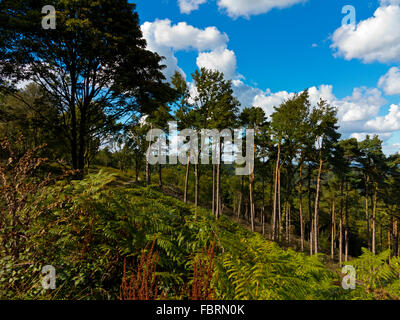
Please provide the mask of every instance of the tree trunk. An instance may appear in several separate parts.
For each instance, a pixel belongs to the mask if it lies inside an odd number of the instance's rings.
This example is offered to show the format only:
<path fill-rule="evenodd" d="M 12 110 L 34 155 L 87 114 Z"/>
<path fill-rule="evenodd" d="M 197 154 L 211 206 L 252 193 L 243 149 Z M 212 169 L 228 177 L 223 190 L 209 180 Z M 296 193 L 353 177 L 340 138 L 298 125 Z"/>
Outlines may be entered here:
<path fill-rule="evenodd" d="M 332 199 L 331 218 L 331 259 L 334 259 L 334 253 L 336 238 L 336 226 L 335 207 L 335 196 L 333 193 Z"/>
<path fill-rule="evenodd" d="M 345 232 L 344 236 L 345 248 L 344 256 L 345 254 L 345 260 L 347 263 L 348 259 L 349 243 L 349 224 L 348 205 L 348 198 L 349 190 L 348 183 L 345 183 L 346 192 L 345 201 Z"/>
<path fill-rule="evenodd" d="M 369 199 L 368 201 L 369 190 L 368 186 L 369 182 L 369 176 L 366 176 L 365 181 L 365 193 L 366 191 L 365 198 L 365 213 L 367 232 L 367 237 L 368 249 L 371 250 L 370 229 L 370 225 L 369 220 L 370 219 L 369 212 Z"/>
<path fill-rule="evenodd" d="M 373 198 L 373 202 L 372 217 L 372 251 L 374 255 L 376 252 L 376 217 L 377 199 L 377 186 L 375 186 Z"/>
<path fill-rule="evenodd" d="M 188 185 L 189 174 L 190 166 L 190 152 L 189 150 L 188 155 L 186 169 L 185 181 L 184 196 L 184 202 L 187 203 Z"/>
<path fill-rule="evenodd" d="M 261 211 L 262 229 L 262 235 L 265 236 L 265 182 L 264 175 L 262 175 L 262 206 Z M 265 167 L 265 162 L 264 165 Z"/>
<path fill-rule="evenodd" d="M 242 198 L 243 194 L 241 192 L 239 196 L 239 201 L 237 211 L 237 221 L 238 223 L 240 219 L 240 215 L 242 203 Z"/>
<path fill-rule="evenodd" d="M 195 207 L 198 207 L 199 191 L 199 164 L 195 164 L 194 166 L 195 182 Z"/>
<path fill-rule="evenodd" d="M 313 254 L 313 236 L 314 230 L 313 232 L 314 226 L 312 215 L 312 211 L 311 194 L 311 179 L 312 169 L 311 165 L 309 165 L 308 170 L 308 178 L 307 176 L 308 184 L 308 207 L 309 225 L 310 223 L 309 229 L 310 227 L 309 236 L 309 242 L 310 256 L 314 255 Z"/>
<path fill-rule="evenodd" d="M 222 146 L 220 142 L 219 145 L 219 160 L 217 166 L 216 188 L 216 219 L 218 219 L 222 213 L 221 210 L 221 192 L 220 185 L 221 167 L 221 163 L 222 155 L 221 150 L 222 152 Z"/>
<path fill-rule="evenodd" d="M 396 256 L 398 255 L 398 247 L 399 243 L 398 230 L 398 221 L 395 217 L 395 219 L 393 223 L 393 255 Z"/>
<path fill-rule="evenodd" d="M 314 250 L 316 255 L 318 252 L 318 240 L 319 212 L 319 199 L 320 185 L 322 169 L 323 161 L 321 157 L 321 151 L 320 153 L 320 157 L 318 173 L 316 191 L 315 203 L 314 212 Z"/>
<path fill-rule="evenodd" d="M 391 238 L 393 227 L 393 217 L 391 217 L 390 222 L 388 229 L 388 249 L 390 250 L 392 249 L 391 242 Z"/>
<path fill-rule="evenodd" d="M 343 221 L 342 214 L 340 215 L 339 228 L 339 264 L 343 263 L 342 262 L 343 250 Z"/>
<path fill-rule="evenodd" d="M 160 163 L 158 169 L 159 173 L 158 171 L 159 177 L 159 186 L 161 189 L 163 184 L 162 181 L 162 166 Z"/>
<path fill-rule="evenodd" d="M 77 133 L 77 126 L 76 105 L 76 79 L 75 72 L 71 70 L 71 99 L 69 107 L 71 114 L 71 156 L 73 169 L 79 169 L 78 166 L 78 160 L 77 156 L 78 152 Z"/>
<path fill-rule="evenodd" d="M 282 223 L 281 204 L 281 192 L 280 173 L 280 165 L 278 168 L 278 199 L 277 203 L 278 207 L 278 240 L 281 241 L 282 231 Z"/>
<path fill-rule="evenodd" d="M 300 169 L 299 188 L 299 206 L 300 224 L 301 242 L 301 251 L 304 252 L 304 231 L 303 212 L 302 193 L 302 163 L 300 163 Z"/>
<path fill-rule="evenodd" d="M 277 215 L 277 205 L 278 181 L 278 177 L 280 158 L 280 142 L 278 145 L 278 151 L 276 163 L 275 172 L 274 192 L 273 210 L 271 219 L 272 219 L 271 227 L 272 229 L 272 241 L 276 241 L 276 235 Z"/>
<path fill-rule="evenodd" d="M 212 214 L 215 215 L 216 215 L 216 211 L 215 194 L 215 189 L 216 171 L 215 164 L 213 164 L 212 167 Z"/>
<path fill-rule="evenodd" d="M 151 179 L 150 166 L 148 160 L 148 158 L 150 154 L 150 146 L 152 139 L 152 124 L 150 124 L 150 139 L 149 146 L 146 159 L 146 186 L 149 186 L 151 183 Z"/>
<path fill-rule="evenodd" d="M 251 228 L 254 233 L 255 230 L 255 211 L 253 195 L 254 174 L 254 172 L 252 173 L 248 172 L 250 173 L 249 178 L 249 194 L 250 208 Z"/>
<path fill-rule="evenodd" d="M 86 173 L 84 172 L 85 166 L 85 149 L 86 149 L 85 145 L 86 141 L 85 142 L 86 130 L 86 105 L 85 107 L 84 103 L 80 109 L 80 115 L 79 134 L 79 138 L 78 159 L 78 168 L 80 171 L 82 179 L 84 175 Z"/>

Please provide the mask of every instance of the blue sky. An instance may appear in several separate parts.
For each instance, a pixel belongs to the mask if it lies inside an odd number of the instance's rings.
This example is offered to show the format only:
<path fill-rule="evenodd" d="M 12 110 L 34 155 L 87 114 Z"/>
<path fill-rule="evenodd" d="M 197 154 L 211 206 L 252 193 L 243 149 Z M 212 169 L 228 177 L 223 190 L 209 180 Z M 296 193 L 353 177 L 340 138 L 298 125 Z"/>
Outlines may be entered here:
<path fill-rule="evenodd" d="M 136 3 L 144 36 L 148 42 L 149 49 L 166 56 L 167 77 L 177 68 L 191 81 L 190 75 L 197 67 L 204 66 L 224 71 L 226 77 L 233 80 L 235 93 L 244 106 L 255 105 L 262 107 L 268 115 L 274 107 L 295 92 L 310 88 L 315 101 L 322 97 L 337 107 L 343 137 L 353 136 L 361 140 L 366 134 L 377 134 L 384 140 L 385 152 L 390 153 L 400 151 L 400 69 L 400 0 L 226 0 L 138 0 Z M 356 15 L 356 26 L 342 25 L 342 19 L 347 15 L 342 13 L 344 5 L 353 5 Z"/>

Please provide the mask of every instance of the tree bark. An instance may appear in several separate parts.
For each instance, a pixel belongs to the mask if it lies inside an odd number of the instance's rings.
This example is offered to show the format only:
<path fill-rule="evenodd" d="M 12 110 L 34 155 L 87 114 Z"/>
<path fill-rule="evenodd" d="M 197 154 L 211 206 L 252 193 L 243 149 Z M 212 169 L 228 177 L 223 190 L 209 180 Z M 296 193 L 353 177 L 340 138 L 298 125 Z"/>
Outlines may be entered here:
<path fill-rule="evenodd" d="M 185 181 L 184 196 L 184 202 L 187 203 L 188 186 L 189 173 L 190 167 L 190 152 L 189 150 L 188 155 L 186 169 Z"/>
<path fill-rule="evenodd" d="M 370 220 L 369 211 L 369 199 L 368 201 L 369 190 L 368 186 L 369 184 L 369 178 L 368 174 L 365 178 L 365 193 L 366 191 L 365 198 L 365 213 L 367 232 L 367 237 L 368 249 L 371 250 L 370 229 L 370 225 L 369 220 Z"/>
<path fill-rule="evenodd" d="M 323 161 L 321 157 L 321 150 L 320 153 L 320 157 L 318 173 L 316 191 L 315 203 L 314 212 L 314 251 L 316 255 L 318 252 L 318 240 L 319 212 L 319 199 L 320 185 L 322 169 Z"/>
<path fill-rule="evenodd" d="M 279 241 L 281 241 L 282 231 L 282 223 L 281 204 L 281 188 L 280 177 L 281 179 L 280 170 L 280 165 L 278 168 L 278 199 L 277 203 L 278 207 L 278 237 Z"/>
<path fill-rule="evenodd" d="M 339 264 L 343 263 L 342 262 L 343 257 L 343 218 L 341 213 L 340 217 L 339 226 Z"/>
<path fill-rule="evenodd" d="M 162 166 L 160 163 L 158 169 L 159 179 L 159 186 L 161 189 L 163 184 L 162 181 Z"/>
<path fill-rule="evenodd" d="M 301 251 L 304 252 L 304 229 L 303 214 L 303 210 L 302 191 L 302 163 L 300 163 L 300 169 L 299 188 L 299 206 L 300 224 L 301 243 Z"/>
<path fill-rule="evenodd" d="M 148 158 L 150 154 L 150 146 L 152 139 L 152 124 L 150 124 L 150 138 L 149 147 L 147 152 L 146 163 L 146 186 L 149 186 L 151 182 L 151 178 L 150 167 L 148 160 Z"/>
<path fill-rule="evenodd" d="M 250 208 L 251 228 L 254 233 L 255 230 L 255 211 L 253 195 L 254 174 L 255 173 L 248 172 L 250 173 L 249 178 L 249 194 Z"/>
<path fill-rule="evenodd" d="M 78 160 L 77 156 L 78 152 L 77 135 L 77 127 L 76 106 L 76 99 L 75 101 L 76 93 L 76 79 L 74 71 L 72 69 L 71 74 L 71 99 L 69 107 L 71 114 L 71 153 L 72 163 L 73 169 L 79 169 L 78 166 Z"/>
<path fill-rule="evenodd" d="M 336 238 L 336 226 L 335 207 L 335 196 L 333 193 L 332 199 L 331 218 L 331 259 L 334 259 L 334 253 Z"/>
<path fill-rule="evenodd" d="M 345 232 L 344 236 L 345 246 L 345 253 L 344 253 L 346 263 L 348 260 L 349 242 L 349 224 L 348 205 L 348 198 L 349 190 L 348 183 L 346 183 L 345 186 L 346 190 L 345 205 Z"/>
<path fill-rule="evenodd" d="M 195 164 L 194 166 L 195 182 L 195 207 L 198 207 L 199 191 L 199 164 Z"/>
<path fill-rule="evenodd" d="M 272 241 L 276 241 L 276 235 L 277 215 L 277 204 L 278 182 L 278 177 L 280 158 L 280 142 L 278 145 L 278 151 L 276 163 L 275 172 L 274 191 L 274 196 L 272 217 L 271 229 L 272 227 Z"/>
<path fill-rule="evenodd" d="M 263 173 L 262 175 L 262 206 L 261 211 L 262 229 L 262 235 L 265 236 L 265 181 Z M 265 167 L 265 162 L 264 165 Z"/>
<path fill-rule="evenodd" d="M 215 189 L 216 171 L 215 164 L 213 164 L 212 167 L 212 214 L 215 215 L 216 215 L 216 211 L 215 194 Z"/>
<path fill-rule="evenodd" d="M 376 217 L 377 199 L 377 195 L 378 189 L 377 191 L 377 186 L 375 186 L 374 191 L 373 200 L 372 219 L 372 251 L 374 255 L 376 252 Z"/>

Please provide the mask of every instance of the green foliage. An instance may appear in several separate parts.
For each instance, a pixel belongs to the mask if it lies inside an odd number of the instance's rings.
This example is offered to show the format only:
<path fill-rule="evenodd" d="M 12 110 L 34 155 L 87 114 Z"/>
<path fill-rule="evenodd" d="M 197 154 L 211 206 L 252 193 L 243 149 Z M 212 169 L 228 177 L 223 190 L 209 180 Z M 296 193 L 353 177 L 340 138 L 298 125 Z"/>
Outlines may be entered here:
<path fill-rule="evenodd" d="M 376 299 L 388 298 L 395 299 L 399 299 L 400 295 L 400 257 L 391 257 L 391 251 L 387 250 L 375 255 L 363 247 L 361 256 L 345 264 L 353 265 L 356 270 L 356 274 L 358 289 L 352 293 L 353 298 Z"/>

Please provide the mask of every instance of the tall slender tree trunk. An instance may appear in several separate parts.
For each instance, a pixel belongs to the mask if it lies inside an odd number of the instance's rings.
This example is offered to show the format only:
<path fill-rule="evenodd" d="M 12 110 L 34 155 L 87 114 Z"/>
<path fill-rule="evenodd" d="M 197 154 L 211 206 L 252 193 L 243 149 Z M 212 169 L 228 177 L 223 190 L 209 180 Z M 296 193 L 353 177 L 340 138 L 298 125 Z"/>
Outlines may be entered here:
<path fill-rule="evenodd" d="M 253 197 L 254 197 L 253 193 L 254 183 L 254 172 L 249 172 L 249 194 L 250 208 L 251 228 L 254 233 L 255 229 L 255 210 L 254 201 Z M 249 170 L 251 170 L 250 168 Z"/>
<path fill-rule="evenodd" d="M 345 246 L 345 253 L 344 253 L 346 263 L 348 260 L 349 242 L 349 218 L 348 209 L 349 211 L 348 205 L 348 201 L 349 189 L 348 182 L 346 182 L 345 185 L 346 190 L 345 203 L 345 232 L 344 236 Z"/>
<path fill-rule="evenodd" d="M 218 219 L 222 213 L 221 210 L 221 193 L 220 186 L 221 166 L 221 162 L 222 156 L 221 152 L 222 148 L 221 143 L 219 143 L 219 160 L 217 165 L 217 169 L 216 186 L 216 219 Z"/>
<path fill-rule="evenodd" d="M 342 213 L 340 214 L 339 227 L 339 264 L 341 264 L 343 260 L 343 220 Z"/>
<path fill-rule="evenodd" d="M 265 179 L 263 173 L 262 175 L 262 206 L 261 211 L 262 229 L 262 235 L 265 236 Z M 265 162 L 264 165 L 265 167 Z"/>
<path fill-rule="evenodd" d="M 313 254 L 313 245 L 314 229 L 314 223 L 312 218 L 310 221 L 311 226 L 310 227 L 309 244 L 310 256 L 314 255 Z"/>
<path fill-rule="evenodd" d="M 388 249 L 390 250 L 392 249 L 392 245 L 390 244 L 392 244 L 391 240 L 393 227 L 393 217 L 390 218 L 390 223 L 388 229 Z"/>
<path fill-rule="evenodd" d="M 336 226 L 335 207 L 335 196 L 334 192 L 332 198 L 331 217 L 331 259 L 334 259 L 334 253 L 336 238 Z"/>
<path fill-rule="evenodd" d="M 199 193 L 199 165 L 198 163 L 194 165 L 195 184 L 195 207 L 198 207 Z"/>
<path fill-rule="evenodd" d="M 281 183 L 280 178 L 281 180 L 281 176 L 280 165 L 278 168 L 278 199 L 277 203 L 278 207 L 278 237 L 279 241 L 281 241 L 282 233 L 282 222 L 281 203 Z"/>
<path fill-rule="evenodd" d="M 280 159 L 280 143 L 278 143 L 278 152 L 277 157 L 275 170 L 274 189 L 274 194 L 273 207 L 271 229 L 272 227 L 272 240 L 275 241 L 276 239 L 276 235 L 277 215 L 277 211 L 278 195 L 277 197 L 278 191 L 278 178 Z"/>
<path fill-rule="evenodd" d="M 158 171 L 159 175 L 159 186 L 161 189 L 163 185 L 162 178 L 162 166 L 160 163 L 158 169 L 159 173 Z"/>
<path fill-rule="evenodd" d="M 314 230 L 314 226 L 312 214 L 311 192 L 311 178 L 312 168 L 310 164 L 309 163 L 308 172 L 308 178 L 307 176 L 308 183 L 308 207 L 309 225 L 310 223 L 309 229 L 310 227 L 309 234 L 309 242 L 310 256 L 314 255 L 313 254 L 313 242 Z"/>
<path fill-rule="evenodd" d="M 146 161 L 146 186 L 148 186 L 151 184 L 151 180 L 150 163 L 149 165 L 148 159 L 150 155 L 150 147 L 152 139 L 152 123 L 150 123 L 150 138 L 149 147 L 147 152 Z"/>
<path fill-rule="evenodd" d="M 371 250 L 370 227 L 370 224 L 369 219 L 370 221 L 369 208 L 369 199 L 368 201 L 369 189 L 368 187 L 369 183 L 369 176 L 367 175 L 365 179 L 365 193 L 366 191 L 365 198 L 365 213 L 367 232 L 367 237 L 368 249 Z"/>
<path fill-rule="evenodd" d="M 303 209 L 302 190 L 302 172 L 303 166 L 301 161 L 300 164 L 300 169 L 299 188 L 299 206 L 300 224 L 301 243 L 301 251 L 304 252 L 304 230 L 303 213 Z"/>
<path fill-rule="evenodd" d="M 399 237 L 398 230 L 398 222 L 397 218 L 395 218 L 393 224 L 393 255 L 396 256 L 398 255 Z"/>
<path fill-rule="evenodd" d="M 86 106 L 83 104 L 80 110 L 80 114 L 79 133 L 79 138 L 78 159 L 78 167 L 80 171 L 81 175 L 82 179 L 85 173 L 84 171 L 85 167 L 85 159 L 86 139 L 85 141 L 86 133 Z"/>
<path fill-rule="evenodd" d="M 288 202 L 286 203 L 285 218 L 285 230 L 286 242 L 289 247 L 290 239 L 290 203 Z"/>
<path fill-rule="evenodd" d="M 241 191 L 239 197 L 239 202 L 237 210 L 238 210 L 237 213 L 237 220 L 239 223 L 241 210 L 242 206 L 243 194 L 244 185 L 243 187 L 244 183 L 244 176 L 242 176 L 241 179 Z"/>
<path fill-rule="evenodd" d="M 213 215 L 216 214 L 216 210 L 215 205 L 216 207 L 215 198 L 215 193 L 216 195 L 215 189 L 216 171 L 215 164 L 213 164 L 212 167 L 212 213 Z"/>
<path fill-rule="evenodd" d="M 77 153 L 78 155 L 77 131 L 77 127 L 76 104 L 76 78 L 74 70 L 72 70 L 71 73 L 71 100 L 69 106 L 69 107 L 71 114 L 71 157 L 72 161 L 73 169 L 79 169 L 78 166 L 78 160 Z"/>
<path fill-rule="evenodd" d="M 376 251 L 376 217 L 377 199 L 377 195 L 378 189 L 377 191 L 377 186 L 375 186 L 374 191 L 373 200 L 372 219 L 372 251 L 375 255 Z"/>
<path fill-rule="evenodd" d="M 188 199 L 187 200 L 188 188 L 188 184 L 190 168 L 190 150 L 188 153 L 186 169 L 185 181 L 184 196 L 184 202 L 187 203 Z"/>
<path fill-rule="evenodd" d="M 322 169 L 323 161 L 321 155 L 321 150 L 320 153 L 320 157 L 318 173 L 317 179 L 316 194 L 315 200 L 314 215 L 314 251 L 316 255 L 318 252 L 318 242 L 319 213 L 319 200 L 320 186 Z"/>

